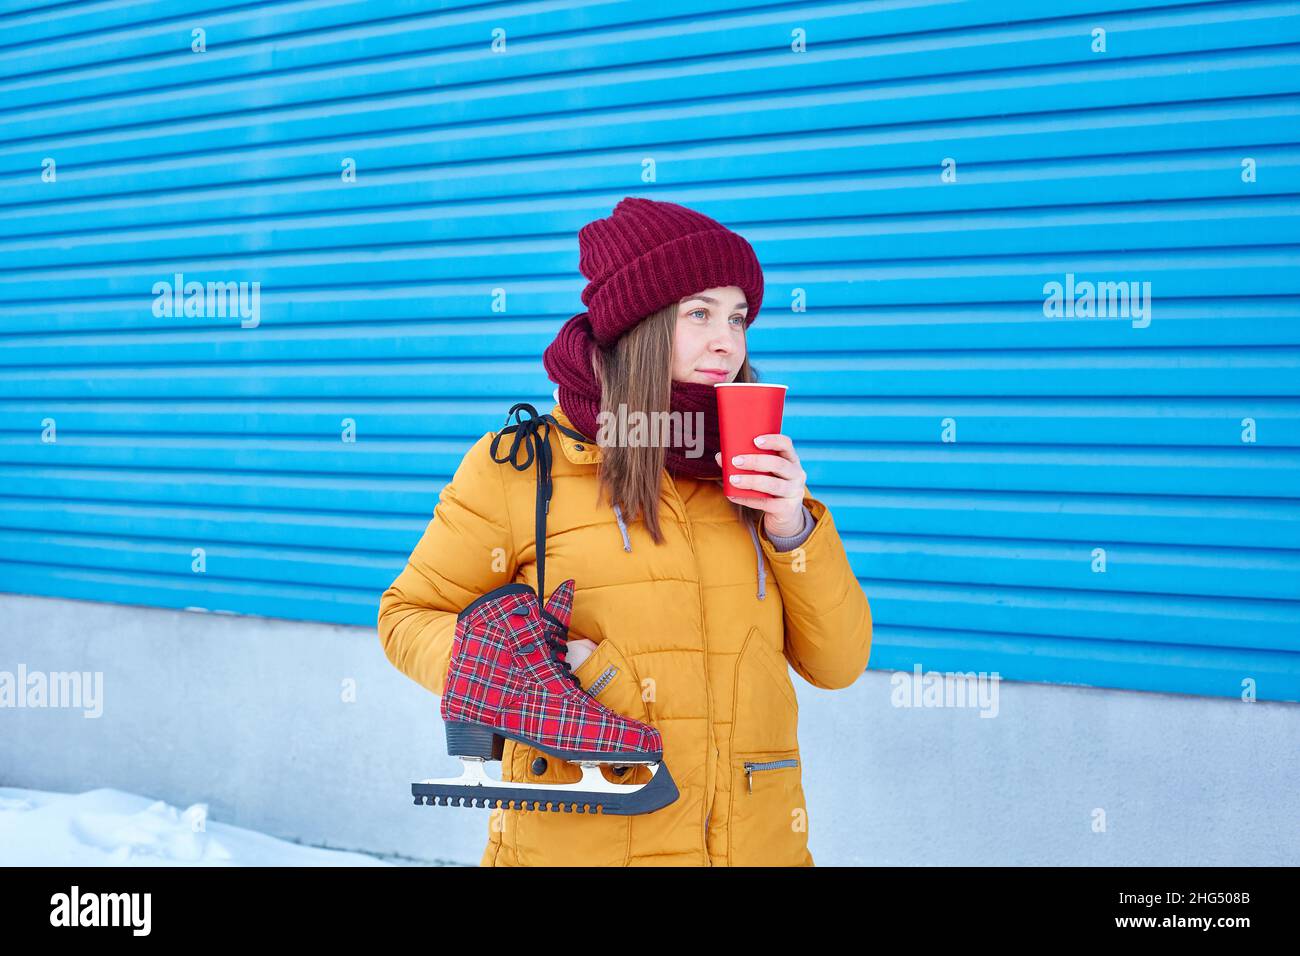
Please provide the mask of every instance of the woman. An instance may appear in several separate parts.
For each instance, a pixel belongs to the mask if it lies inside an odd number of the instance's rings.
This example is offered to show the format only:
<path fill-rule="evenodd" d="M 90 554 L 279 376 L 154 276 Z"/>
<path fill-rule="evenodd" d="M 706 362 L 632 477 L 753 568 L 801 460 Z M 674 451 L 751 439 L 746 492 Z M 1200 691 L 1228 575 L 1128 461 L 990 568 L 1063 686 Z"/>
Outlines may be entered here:
<path fill-rule="evenodd" d="M 566 662 L 586 689 L 600 677 L 598 701 L 660 730 L 665 763 L 681 793 L 675 802 L 651 813 L 627 816 L 494 809 L 481 865 L 812 866 L 797 730 L 798 705 L 786 663 L 816 687 L 848 687 L 868 665 L 872 630 L 871 611 L 826 506 L 810 496 L 797 452 L 787 434 L 766 435 L 765 450 L 737 464 L 756 472 L 733 485 L 770 492 L 772 499 L 733 498 L 722 485 L 714 383 L 757 381 L 747 358 L 746 332 L 762 304 L 763 275 L 749 242 L 708 217 L 676 204 L 626 197 L 608 218 L 589 223 L 578 234 L 586 311 L 568 321 L 544 354 L 544 365 L 557 388 L 550 442 L 552 495 L 546 515 L 545 576 L 576 581 Z M 387 657 L 406 675 L 442 696 L 457 613 L 479 596 L 515 580 L 537 588 L 536 475 L 494 458 L 490 431 L 472 447 L 441 494 L 434 516 L 405 568 L 381 599 L 379 631 Z M 633 413 L 673 411 L 703 424 L 702 432 L 672 432 L 675 443 L 612 440 L 600 428 L 617 409 Z M 500 770 L 504 780 L 564 785 L 580 780 L 581 769 L 508 738 Z M 644 783 L 651 770 L 639 765 L 621 775 L 601 767 L 610 782 Z"/>

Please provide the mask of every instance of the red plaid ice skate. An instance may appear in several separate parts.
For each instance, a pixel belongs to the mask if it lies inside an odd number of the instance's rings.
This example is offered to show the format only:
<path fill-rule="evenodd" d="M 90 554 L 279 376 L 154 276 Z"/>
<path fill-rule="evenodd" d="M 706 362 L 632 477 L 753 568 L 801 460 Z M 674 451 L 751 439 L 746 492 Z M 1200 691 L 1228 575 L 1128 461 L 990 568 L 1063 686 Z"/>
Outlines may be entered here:
<path fill-rule="evenodd" d="M 584 441 L 591 440 L 560 425 L 552 416 L 539 416 L 531 405 L 519 403 L 510 412 L 527 411 L 532 417 L 502 428 L 491 445 L 494 460 L 525 470 L 536 457 L 538 472 L 536 512 L 537 590 L 518 582 L 503 585 L 474 600 L 458 614 L 445 687 L 440 706 L 449 753 L 462 759 L 465 773 L 461 778 L 426 780 L 411 784 L 416 804 L 474 806 L 622 814 L 650 813 L 675 801 L 680 794 L 663 761 L 663 741 L 657 728 L 614 712 L 585 690 L 567 664 L 567 637 L 574 593 L 574 579 L 564 581 L 541 608 L 540 597 L 544 593 L 546 517 L 552 490 L 548 430 L 552 425 Z M 483 773 L 483 762 L 502 759 L 506 737 L 583 766 L 582 782 L 576 786 L 493 780 Z M 600 765 L 654 764 L 651 780 L 636 787 L 607 782 L 596 767 Z M 515 439 L 505 459 L 496 457 L 497 442 L 512 432 Z"/>
<path fill-rule="evenodd" d="M 547 602 L 545 618 L 534 591 L 523 583 L 507 584 L 477 599 L 459 614 L 441 710 L 444 722 L 469 723 L 530 744 L 569 760 L 590 757 L 601 759 L 657 760 L 662 758 L 662 740 L 656 728 L 612 711 L 586 692 L 564 662 L 564 644 L 571 613 L 574 580 L 563 581 Z"/>

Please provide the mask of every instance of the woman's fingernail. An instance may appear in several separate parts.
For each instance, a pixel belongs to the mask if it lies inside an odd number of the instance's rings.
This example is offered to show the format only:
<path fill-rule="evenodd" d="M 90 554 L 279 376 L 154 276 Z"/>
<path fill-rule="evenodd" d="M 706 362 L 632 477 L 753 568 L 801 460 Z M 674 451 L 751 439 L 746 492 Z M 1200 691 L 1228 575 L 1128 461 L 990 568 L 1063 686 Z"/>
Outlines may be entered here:
<path fill-rule="evenodd" d="M 730 481 L 735 484 L 739 484 L 741 476 L 732 475 Z"/>
<path fill-rule="evenodd" d="M 744 463 L 744 456 L 736 456 L 732 458 L 733 464 L 738 466 Z"/>

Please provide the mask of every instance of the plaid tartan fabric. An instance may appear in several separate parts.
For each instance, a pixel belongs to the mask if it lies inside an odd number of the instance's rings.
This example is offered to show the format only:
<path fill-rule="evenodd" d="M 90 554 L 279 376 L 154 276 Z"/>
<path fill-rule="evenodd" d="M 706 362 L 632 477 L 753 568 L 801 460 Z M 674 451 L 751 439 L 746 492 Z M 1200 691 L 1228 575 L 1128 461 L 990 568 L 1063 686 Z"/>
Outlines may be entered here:
<path fill-rule="evenodd" d="M 478 599 L 458 619 L 441 711 L 444 720 L 465 721 L 518 734 L 539 748 L 588 751 L 594 755 L 632 750 L 661 757 L 663 742 L 657 729 L 609 709 L 581 688 L 552 650 L 556 641 L 562 647 L 570 618 L 574 583 L 571 579 L 558 586 L 545 608 L 561 622 L 563 629 L 542 616 L 535 592 L 508 584 Z"/>
<path fill-rule="evenodd" d="M 560 664 L 567 669 L 567 634 L 570 621 L 575 579 L 568 579 L 558 586 L 547 601 L 545 609 L 549 616 L 543 614 L 543 626 L 556 648 L 556 656 Z M 554 623 L 550 618 L 558 618 L 559 624 Z"/>

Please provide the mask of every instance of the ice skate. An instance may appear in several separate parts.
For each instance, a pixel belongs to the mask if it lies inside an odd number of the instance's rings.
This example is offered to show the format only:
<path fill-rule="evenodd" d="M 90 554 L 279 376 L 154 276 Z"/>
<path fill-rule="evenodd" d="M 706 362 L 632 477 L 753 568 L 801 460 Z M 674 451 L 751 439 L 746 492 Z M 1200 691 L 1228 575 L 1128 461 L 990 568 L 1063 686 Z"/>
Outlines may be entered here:
<path fill-rule="evenodd" d="M 449 752 L 466 763 L 462 777 L 427 780 L 411 784 L 416 804 L 603 813 L 624 815 L 648 813 L 674 802 L 680 794 L 663 761 L 662 740 L 657 729 L 609 709 L 587 692 L 567 665 L 565 654 L 574 583 L 571 578 L 560 585 L 542 609 L 532 588 L 522 583 L 507 584 L 477 599 L 458 615 L 446 688 L 440 707 Z M 506 737 L 582 767 L 582 779 L 571 784 L 514 782 L 494 779 L 484 771 L 485 761 L 501 761 Z M 610 783 L 598 769 L 602 763 L 616 768 L 642 764 L 652 767 L 652 779 L 638 786 Z"/>

